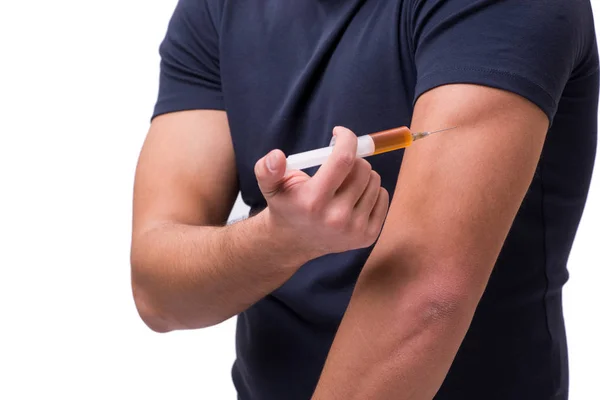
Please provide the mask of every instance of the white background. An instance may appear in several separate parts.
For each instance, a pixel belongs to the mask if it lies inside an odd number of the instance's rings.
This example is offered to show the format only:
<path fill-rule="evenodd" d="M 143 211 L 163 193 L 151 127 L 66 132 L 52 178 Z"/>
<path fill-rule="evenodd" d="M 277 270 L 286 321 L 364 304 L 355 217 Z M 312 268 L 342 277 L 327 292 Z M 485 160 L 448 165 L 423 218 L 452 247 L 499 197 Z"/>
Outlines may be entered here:
<path fill-rule="evenodd" d="M 235 395 L 229 373 L 234 356 L 234 319 L 207 330 L 159 335 L 146 328 L 137 316 L 130 291 L 129 252 L 132 186 L 135 166 L 157 92 L 158 58 L 157 49 L 176 1 L 172 0 L 106 0 L 102 1 L 1 1 L 0 6 L 0 399 L 165 399 L 233 399 Z M 565 310 L 569 337 L 572 400 L 597 399 L 600 368 L 599 283 L 600 170 L 597 166 L 587 206 L 569 262 L 571 278 L 565 289 Z M 595 15 L 600 16 L 600 4 L 594 0 Z M 244 208 L 237 206 L 234 215 L 244 214 Z"/>

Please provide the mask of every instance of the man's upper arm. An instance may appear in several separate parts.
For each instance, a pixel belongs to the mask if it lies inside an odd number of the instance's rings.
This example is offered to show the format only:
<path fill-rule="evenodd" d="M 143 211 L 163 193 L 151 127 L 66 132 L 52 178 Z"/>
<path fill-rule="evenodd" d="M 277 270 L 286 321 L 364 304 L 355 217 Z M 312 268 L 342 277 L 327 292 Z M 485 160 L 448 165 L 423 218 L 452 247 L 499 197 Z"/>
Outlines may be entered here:
<path fill-rule="evenodd" d="M 482 292 L 506 236 L 533 177 L 548 127 L 548 118 L 539 107 L 519 96 L 505 91 L 481 86 L 460 84 L 443 86 L 425 93 L 416 104 L 412 126 L 416 130 L 422 130 L 458 126 L 455 130 L 438 134 L 418 142 L 406 150 L 396 190 L 382 234 L 369 262 L 371 264 L 386 263 L 391 257 L 401 261 L 403 279 L 432 282 L 437 290 L 456 290 L 461 295 L 475 290 Z"/>
<path fill-rule="evenodd" d="M 225 112 L 213 110 L 197 110 L 165 114 L 154 119 L 140 155 L 136 176 L 134 195 L 134 231 L 139 232 L 149 229 L 156 224 L 170 222 L 194 225 L 215 225 L 225 223 L 237 194 L 237 179 L 234 153 Z"/>
<path fill-rule="evenodd" d="M 237 193 L 236 167 L 232 142 L 222 94 L 219 63 L 218 32 L 220 13 L 217 2 L 190 0 L 178 0 L 160 48 L 160 76 L 158 97 L 152 117 L 152 124 L 140 156 L 136 177 L 134 203 L 134 232 L 144 231 L 158 223 L 169 222 L 197 225 L 225 223 Z"/>
<path fill-rule="evenodd" d="M 430 278 L 458 287 L 464 282 L 483 288 L 533 177 L 548 129 L 556 115 L 563 90 L 590 44 L 589 3 L 554 0 L 546 2 L 446 0 L 416 1 L 412 10 L 413 35 L 407 40 L 412 41 L 416 71 L 415 101 L 412 128 L 418 130 L 434 130 L 455 126 L 459 129 L 441 133 L 418 142 L 406 150 L 396 190 L 380 240 L 373 253 L 370 265 L 393 254 L 402 254 L 403 278 L 422 275 L 432 269 Z"/>

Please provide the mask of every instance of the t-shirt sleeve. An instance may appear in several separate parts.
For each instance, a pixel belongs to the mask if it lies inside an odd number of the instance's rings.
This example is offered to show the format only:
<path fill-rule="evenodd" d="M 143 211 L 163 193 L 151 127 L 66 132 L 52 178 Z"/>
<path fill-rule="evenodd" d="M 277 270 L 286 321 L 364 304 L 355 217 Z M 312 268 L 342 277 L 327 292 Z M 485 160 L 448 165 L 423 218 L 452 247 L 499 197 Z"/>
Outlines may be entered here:
<path fill-rule="evenodd" d="M 462 83 L 483 85 L 510 91 L 525 97 L 541 108 L 552 122 L 557 110 L 559 100 L 582 52 L 584 36 L 582 22 L 588 26 L 582 15 L 589 0 L 414 0 L 412 12 L 412 43 L 417 75 L 414 102 L 426 91 L 445 84 Z"/>
<path fill-rule="evenodd" d="M 207 0 L 179 0 L 174 11 L 169 23 L 166 34 L 159 48 L 160 60 L 159 91 L 152 118 L 162 114 L 179 111 L 198 109 L 207 109 L 224 110 L 224 102 L 222 93 L 219 66 L 219 44 L 217 27 Z"/>

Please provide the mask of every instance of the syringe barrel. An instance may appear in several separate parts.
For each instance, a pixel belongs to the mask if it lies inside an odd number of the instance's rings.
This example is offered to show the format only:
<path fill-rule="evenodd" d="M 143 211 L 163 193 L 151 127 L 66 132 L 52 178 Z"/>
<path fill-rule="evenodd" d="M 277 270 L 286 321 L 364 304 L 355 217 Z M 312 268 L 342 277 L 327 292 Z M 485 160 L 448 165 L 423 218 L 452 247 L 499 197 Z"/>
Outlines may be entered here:
<path fill-rule="evenodd" d="M 333 150 L 334 146 L 330 146 L 291 155 L 287 157 L 287 170 L 300 170 L 320 165 L 324 163 L 331 154 Z M 375 145 L 371 135 L 365 135 L 357 138 L 357 157 L 366 157 L 374 154 L 375 150 Z"/>
<path fill-rule="evenodd" d="M 369 134 L 369 135 L 373 140 L 375 147 L 374 154 L 379 154 L 403 148 L 407 147 L 413 143 L 413 136 L 409 128 L 405 126 L 402 127 L 396 128 Z"/>

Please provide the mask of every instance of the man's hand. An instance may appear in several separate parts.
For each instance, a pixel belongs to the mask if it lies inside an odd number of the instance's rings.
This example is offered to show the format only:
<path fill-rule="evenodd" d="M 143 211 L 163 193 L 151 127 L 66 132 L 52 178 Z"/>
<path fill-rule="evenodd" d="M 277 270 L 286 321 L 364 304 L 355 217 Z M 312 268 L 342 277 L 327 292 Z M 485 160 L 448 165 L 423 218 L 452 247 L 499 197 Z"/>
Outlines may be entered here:
<path fill-rule="evenodd" d="M 386 190 L 381 187 L 381 179 L 366 160 L 356 157 L 357 138 L 350 130 L 338 126 L 333 131 L 336 141 L 332 154 L 312 178 L 300 171 L 286 171 L 285 155 L 279 150 L 272 151 L 256 163 L 255 172 L 261 190 L 268 204 L 267 213 L 269 222 L 278 233 L 292 238 L 298 250 L 310 254 L 312 259 L 330 253 L 336 253 L 370 246 L 375 242 L 383 225 L 389 204 L 389 196 Z"/>
<path fill-rule="evenodd" d="M 325 253 L 338 252 L 371 245 L 381 229 L 388 205 L 388 193 L 380 187 L 380 179 L 367 162 L 356 158 L 356 136 L 346 129 L 336 129 L 338 140 L 331 157 L 312 179 L 300 171 L 285 172 L 285 158 L 279 150 L 270 153 L 273 159 L 264 158 L 256 164 L 256 176 L 268 202 L 268 208 L 257 216 L 228 226 L 223 226 L 234 202 L 237 189 L 235 182 L 235 160 L 226 114 L 218 111 L 191 111 L 165 115 L 155 118 L 141 154 L 136 176 L 132 246 L 132 285 L 137 307 L 142 318 L 154 331 L 165 332 L 173 330 L 200 328 L 216 324 L 243 311 L 289 279 L 304 263 Z"/>

